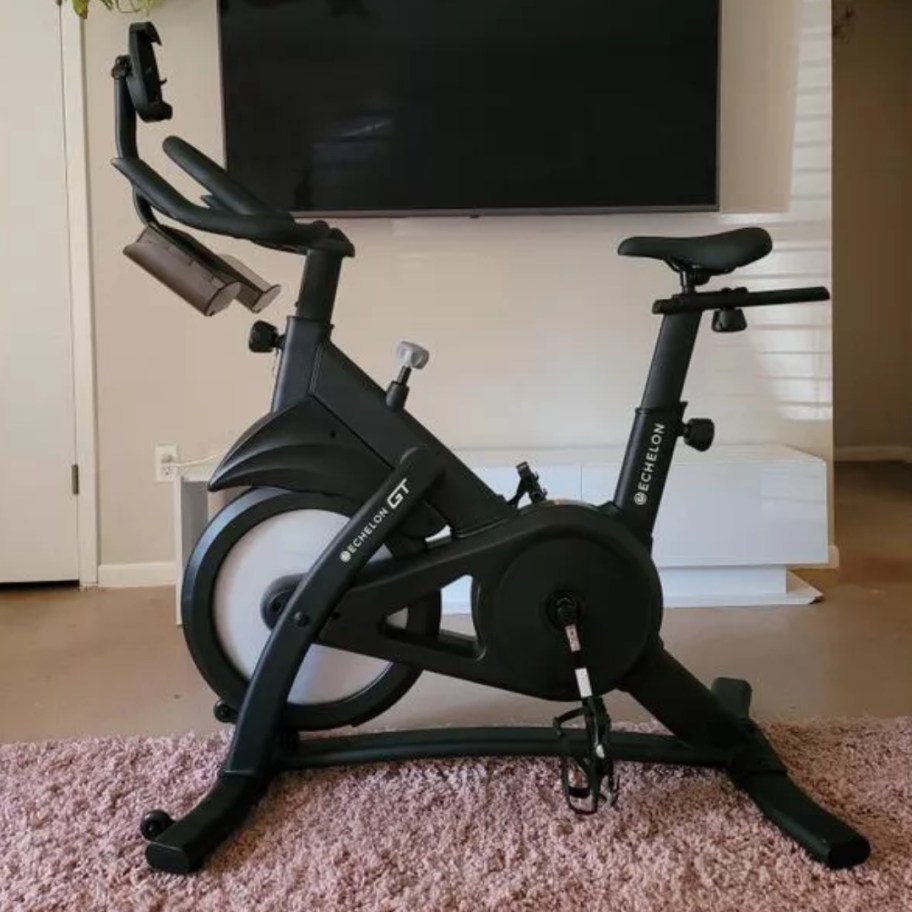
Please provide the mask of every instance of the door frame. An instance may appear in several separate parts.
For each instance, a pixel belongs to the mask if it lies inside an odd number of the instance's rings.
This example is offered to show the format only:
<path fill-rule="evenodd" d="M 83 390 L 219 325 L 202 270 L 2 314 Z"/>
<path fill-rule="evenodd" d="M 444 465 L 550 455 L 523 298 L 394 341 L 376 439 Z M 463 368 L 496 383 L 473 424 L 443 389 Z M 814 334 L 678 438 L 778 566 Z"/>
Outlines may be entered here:
<path fill-rule="evenodd" d="M 64 121 L 68 218 L 71 317 L 76 458 L 79 469 L 79 487 L 77 496 L 79 580 L 81 586 L 95 586 L 98 582 L 98 560 L 97 421 L 90 201 L 89 190 L 84 38 L 83 21 L 66 6 L 61 6 L 61 59 L 64 90 Z"/>

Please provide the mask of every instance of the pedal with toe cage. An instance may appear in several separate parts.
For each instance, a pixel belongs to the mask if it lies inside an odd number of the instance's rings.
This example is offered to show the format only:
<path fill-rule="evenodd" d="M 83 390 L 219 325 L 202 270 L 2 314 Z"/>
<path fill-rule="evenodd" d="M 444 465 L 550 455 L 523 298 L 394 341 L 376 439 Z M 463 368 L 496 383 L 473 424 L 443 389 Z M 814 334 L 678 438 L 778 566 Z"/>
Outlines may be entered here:
<path fill-rule="evenodd" d="M 566 712 L 554 718 L 553 723 L 556 733 L 565 748 L 560 763 L 562 791 L 570 809 L 580 815 L 593 815 L 604 803 L 613 806 L 617 803 L 619 787 L 611 749 L 611 720 L 601 696 L 593 693 L 588 669 L 585 662 L 579 630 L 579 602 L 571 593 L 561 593 L 553 601 L 553 615 L 563 631 L 572 658 L 581 704 L 580 708 Z M 583 720 L 586 729 L 588 752 L 583 756 L 576 756 L 570 749 L 567 736 L 569 724 L 579 719 Z M 602 790 L 604 785 L 607 789 L 607 795 Z"/>

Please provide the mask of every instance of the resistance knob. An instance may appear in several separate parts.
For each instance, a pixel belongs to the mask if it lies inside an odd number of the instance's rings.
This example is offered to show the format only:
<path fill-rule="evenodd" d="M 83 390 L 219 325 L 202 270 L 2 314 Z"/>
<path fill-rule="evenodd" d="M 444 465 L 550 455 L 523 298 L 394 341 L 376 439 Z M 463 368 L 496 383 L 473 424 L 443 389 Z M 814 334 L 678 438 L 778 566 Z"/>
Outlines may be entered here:
<path fill-rule="evenodd" d="M 429 361 L 429 351 L 416 343 L 401 340 L 396 349 L 396 359 L 400 369 L 397 378 L 390 383 L 386 392 L 386 403 L 389 408 L 397 411 L 403 408 L 409 392 L 408 381 L 413 370 L 421 370 Z"/>
<path fill-rule="evenodd" d="M 402 341 L 397 345 L 396 354 L 396 358 L 397 362 L 401 368 L 410 370 L 419 370 L 426 366 L 429 360 L 429 351 L 418 344 L 406 341 Z"/>

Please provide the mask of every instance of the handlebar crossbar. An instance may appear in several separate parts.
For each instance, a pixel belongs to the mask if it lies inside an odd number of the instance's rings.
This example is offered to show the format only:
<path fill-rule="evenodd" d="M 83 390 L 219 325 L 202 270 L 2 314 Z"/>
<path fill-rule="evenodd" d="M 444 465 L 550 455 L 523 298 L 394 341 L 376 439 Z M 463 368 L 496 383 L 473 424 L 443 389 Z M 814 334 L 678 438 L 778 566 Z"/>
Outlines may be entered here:
<path fill-rule="evenodd" d="M 725 289 L 709 292 L 682 293 L 666 299 L 657 300 L 653 305 L 652 311 L 656 314 L 668 315 L 759 306 L 826 301 L 830 299 L 830 293 L 824 286 L 758 292 L 749 291 L 745 288 Z"/>

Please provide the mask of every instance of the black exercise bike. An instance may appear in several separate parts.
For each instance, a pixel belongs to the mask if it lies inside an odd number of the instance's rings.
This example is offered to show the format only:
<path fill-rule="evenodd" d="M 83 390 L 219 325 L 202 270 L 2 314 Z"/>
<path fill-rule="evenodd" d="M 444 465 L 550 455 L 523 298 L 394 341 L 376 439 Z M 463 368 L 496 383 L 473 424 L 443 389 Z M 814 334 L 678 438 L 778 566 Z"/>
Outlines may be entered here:
<path fill-rule="evenodd" d="M 331 343 L 331 317 L 342 261 L 355 253 L 346 236 L 322 222 L 303 224 L 270 208 L 188 143 L 173 137 L 163 143 L 167 154 L 209 192 L 201 206 L 187 200 L 138 157 L 135 122 L 169 119 L 154 55 L 155 29 L 148 23 L 131 27 L 130 52 L 115 64 L 118 157 L 113 164 L 132 183 L 136 209 L 146 228 L 127 254 L 206 315 L 237 299 L 257 311 L 274 297 L 276 290 L 237 261 L 215 255 L 190 235 L 158 221 L 154 212 L 201 231 L 241 238 L 307 257 L 300 293 L 283 335 L 264 321 L 254 324 L 249 345 L 256 352 L 281 352 L 272 409 L 235 444 L 213 475 L 209 489 L 247 488 L 212 520 L 190 556 L 182 591 L 183 628 L 192 657 L 218 697 L 216 717 L 235 724 L 233 741 L 210 793 L 181 820 L 153 810 L 142 820 L 149 864 L 166 872 L 192 872 L 242 821 L 278 771 L 387 760 L 485 755 L 550 755 L 560 759 L 564 792 L 573 809 L 588 814 L 616 797 L 615 761 L 638 761 L 722 768 L 778 827 L 831 869 L 857 865 L 870 854 L 866 839 L 821 808 L 794 784 L 765 736 L 749 718 L 750 686 L 739 679 L 718 679 L 709 690 L 664 650 L 660 635 L 663 595 L 651 552 L 653 528 L 677 440 L 704 451 L 713 441 L 711 420 L 685 420 L 681 395 L 703 311 L 712 311 L 715 332 L 745 330 L 745 307 L 828 299 L 824 287 L 755 293 L 741 288 L 699 293 L 698 286 L 767 255 L 772 245 L 768 233 L 753 227 L 700 238 L 630 238 L 618 252 L 663 261 L 678 274 L 682 291 L 652 306 L 663 319 L 641 406 L 637 411 L 614 501 L 600 505 L 550 501 L 529 466 L 520 465 L 517 490 L 509 500 L 493 491 L 404 409 L 410 372 L 423 366 L 428 353 L 407 343 L 400 347 L 401 372 L 384 391 Z M 544 727 L 454 728 L 305 739 L 299 733 L 361 724 L 386 710 L 405 694 L 424 670 L 580 707 Z M 670 731 L 669 735 L 613 731 L 601 696 L 614 688 L 628 692 Z M 466 575 L 470 577 L 474 637 L 441 630 L 441 588 Z"/>

